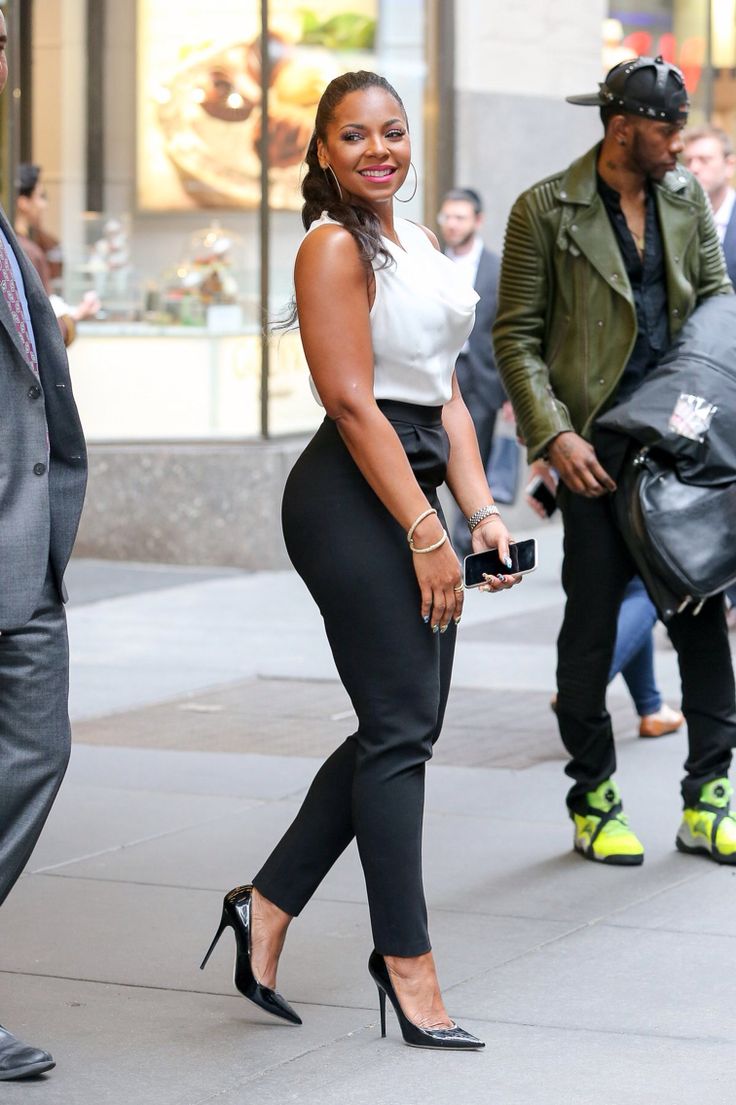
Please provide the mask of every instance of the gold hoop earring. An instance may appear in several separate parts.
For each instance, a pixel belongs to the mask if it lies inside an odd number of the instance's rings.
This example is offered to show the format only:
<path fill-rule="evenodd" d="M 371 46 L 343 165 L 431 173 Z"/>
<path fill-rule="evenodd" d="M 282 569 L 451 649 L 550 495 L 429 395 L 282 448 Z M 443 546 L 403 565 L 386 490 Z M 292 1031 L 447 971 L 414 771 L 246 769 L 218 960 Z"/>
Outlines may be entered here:
<path fill-rule="evenodd" d="M 410 196 L 404 199 L 400 198 L 396 193 L 395 198 L 397 202 L 406 203 L 410 202 L 415 196 L 418 189 L 418 174 L 412 160 L 410 163 L 410 167 L 414 172 L 415 181 L 413 190 Z"/>
<path fill-rule="evenodd" d="M 334 182 L 334 185 L 337 191 L 340 202 L 344 203 L 345 202 L 339 182 L 334 171 L 330 165 L 328 165 L 322 170 L 329 182 L 328 171 L 330 173 Z"/>

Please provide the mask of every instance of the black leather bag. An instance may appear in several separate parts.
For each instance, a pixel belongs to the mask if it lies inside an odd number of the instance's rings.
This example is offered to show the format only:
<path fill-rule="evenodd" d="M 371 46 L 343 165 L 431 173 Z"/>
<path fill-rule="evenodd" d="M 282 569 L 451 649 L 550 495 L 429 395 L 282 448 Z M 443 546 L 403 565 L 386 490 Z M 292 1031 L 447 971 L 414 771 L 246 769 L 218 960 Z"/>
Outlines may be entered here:
<path fill-rule="evenodd" d="M 703 486 L 682 482 L 670 458 L 646 448 L 631 453 L 624 466 L 613 502 L 622 534 L 664 622 L 690 605 L 695 614 L 702 602 L 736 583 L 736 482 L 714 486 Z"/>
<path fill-rule="evenodd" d="M 695 310 L 666 356 L 629 399 L 611 409 L 596 422 L 602 449 L 623 454 L 626 458 L 616 474 L 618 489 L 613 498 L 615 513 L 628 547 L 664 621 L 689 605 L 696 612 L 700 603 L 736 583 L 736 296 L 718 296 L 707 300 Z"/>

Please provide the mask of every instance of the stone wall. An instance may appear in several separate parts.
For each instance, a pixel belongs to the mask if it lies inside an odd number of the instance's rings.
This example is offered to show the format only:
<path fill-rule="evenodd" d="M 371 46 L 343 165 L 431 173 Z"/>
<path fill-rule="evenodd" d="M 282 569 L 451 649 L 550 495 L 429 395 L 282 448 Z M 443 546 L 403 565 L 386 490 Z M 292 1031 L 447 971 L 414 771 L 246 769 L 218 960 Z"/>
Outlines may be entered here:
<path fill-rule="evenodd" d="M 287 567 L 288 560 L 281 535 L 280 506 L 284 482 L 305 441 L 293 439 L 279 442 L 106 445 L 92 445 L 89 450 L 90 474 L 87 497 L 75 553 L 79 556 L 198 565 L 228 565 L 252 570 Z"/>
<path fill-rule="evenodd" d="M 456 184 L 477 188 L 484 197 L 487 211 L 484 235 L 490 247 L 500 250 L 508 212 L 516 196 L 533 182 L 562 168 L 596 141 L 602 132 L 596 110 L 565 104 L 565 95 L 594 90 L 602 79 L 601 26 L 608 7 L 606 0 L 520 0 L 515 4 L 480 4 L 475 0 L 456 0 Z"/>

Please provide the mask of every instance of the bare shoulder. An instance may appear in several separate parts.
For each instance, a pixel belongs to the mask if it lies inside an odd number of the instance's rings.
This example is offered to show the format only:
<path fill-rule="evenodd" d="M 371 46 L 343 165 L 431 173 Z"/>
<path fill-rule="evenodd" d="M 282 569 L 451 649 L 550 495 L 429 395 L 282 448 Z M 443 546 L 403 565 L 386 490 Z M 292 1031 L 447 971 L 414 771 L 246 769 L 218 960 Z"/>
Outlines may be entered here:
<path fill-rule="evenodd" d="M 326 223 L 312 230 L 303 240 L 297 254 L 296 265 L 297 270 L 312 269 L 336 268 L 343 272 L 362 269 L 358 247 L 354 238 L 348 230 L 337 224 Z"/>
<path fill-rule="evenodd" d="M 423 232 L 435 249 L 441 252 L 441 248 L 438 240 L 435 234 L 428 228 L 411 220 L 407 220 Z"/>

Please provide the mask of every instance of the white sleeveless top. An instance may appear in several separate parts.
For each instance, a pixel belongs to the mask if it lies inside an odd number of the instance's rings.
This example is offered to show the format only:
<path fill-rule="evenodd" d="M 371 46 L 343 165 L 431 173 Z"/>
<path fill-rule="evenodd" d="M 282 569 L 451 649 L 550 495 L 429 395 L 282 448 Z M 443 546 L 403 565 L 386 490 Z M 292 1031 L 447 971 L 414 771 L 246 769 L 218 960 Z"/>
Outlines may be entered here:
<path fill-rule="evenodd" d="M 478 295 L 453 262 L 434 247 L 423 230 L 408 220 L 397 218 L 393 224 L 403 248 L 386 237 L 381 239 L 395 262 L 386 268 L 375 268 L 375 298 L 370 314 L 370 320 L 374 361 L 374 394 L 376 399 L 388 399 L 426 406 L 440 406 L 451 399 L 452 377 L 457 356 L 472 331 Z M 325 212 L 309 226 L 308 234 L 322 225 L 341 225 Z"/>

